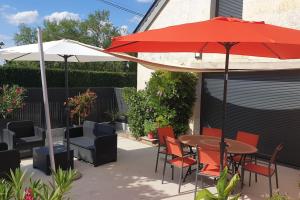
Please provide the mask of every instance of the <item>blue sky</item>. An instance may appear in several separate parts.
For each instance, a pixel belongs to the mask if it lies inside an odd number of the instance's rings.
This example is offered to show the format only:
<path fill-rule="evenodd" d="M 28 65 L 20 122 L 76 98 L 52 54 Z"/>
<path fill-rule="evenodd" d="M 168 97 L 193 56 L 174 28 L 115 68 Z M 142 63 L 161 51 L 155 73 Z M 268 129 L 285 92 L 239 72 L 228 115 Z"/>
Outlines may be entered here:
<path fill-rule="evenodd" d="M 18 30 L 18 24 L 24 23 L 30 26 L 37 26 L 42 24 L 44 19 L 58 20 L 64 18 L 81 19 L 85 19 L 89 13 L 91 13 L 96 10 L 106 9 L 110 11 L 112 21 L 114 25 L 128 27 L 128 33 L 132 32 L 137 25 L 141 17 L 136 16 L 105 4 L 98 0 L 1 0 L 0 7 L 0 41 L 4 42 L 6 47 L 14 45 L 13 36 Z M 145 14 L 154 0 L 112 0 L 120 5 L 143 14 Z"/>

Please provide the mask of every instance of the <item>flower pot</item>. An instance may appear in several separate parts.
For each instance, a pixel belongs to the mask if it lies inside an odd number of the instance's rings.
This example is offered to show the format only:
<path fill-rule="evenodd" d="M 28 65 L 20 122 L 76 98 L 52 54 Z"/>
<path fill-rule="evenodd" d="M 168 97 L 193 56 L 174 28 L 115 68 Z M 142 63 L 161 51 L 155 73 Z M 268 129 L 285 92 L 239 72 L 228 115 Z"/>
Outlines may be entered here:
<path fill-rule="evenodd" d="M 154 135 L 153 132 L 149 132 L 147 136 L 148 136 L 148 139 L 154 139 Z"/>

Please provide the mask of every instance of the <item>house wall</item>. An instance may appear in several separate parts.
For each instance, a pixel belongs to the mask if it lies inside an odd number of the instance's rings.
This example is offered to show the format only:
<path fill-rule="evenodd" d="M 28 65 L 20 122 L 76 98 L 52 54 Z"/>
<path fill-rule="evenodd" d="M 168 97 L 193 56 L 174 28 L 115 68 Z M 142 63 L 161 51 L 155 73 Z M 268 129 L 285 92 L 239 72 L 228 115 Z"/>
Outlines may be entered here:
<path fill-rule="evenodd" d="M 159 15 L 151 25 L 149 30 L 174 25 L 192 22 L 201 21 L 209 19 L 214 16 L 215 10 L 215 4 L 215 0 L 184 0 L 184 4 L 182 0 L 170 0 Z M 189 65 L 196 62 L 195 55 L 194 53 L 139 53 L 138 57 L 142 59 L 144 58 L 150 60 L 162 63 L 166 62 L 169 64 L 178 64 Z M 200 111 L 201 87 L 201 74 L 199 74 L 199 80 L 197 86 L 197 99 L 194 106 L 194 112 L 193 116 L 190 121 L 191 132 L 199 133 L 200 127 Z M 153 70 L 148 69 L 139 64 L 138 67 L 138 72 L 137 89 L 145 89 L 146 83 L 149 79 Z"/>
<path fill-rule="evenodd" d="M 300 17 L 300 0 L 245 0 L 243 6 L 243 20 L 264 21 L 267 23 L 293 28 L 300 29 L 300 25 L 299 21 Z M 149 29 L 154 29 L 174 25 L 191 22 L 206 20 L 214 17 L 216 0 L 184 0 L 184 4 L 182 0 L 169 0 L 166 6 L 151 25 Z M 178 65 L 186 65 L 186 66 L 198 64 L 208 66 L 210 62 L 218 63 L 214 66 L 220 65 L 224 65 L 225 56 L 216 54 L 203 54 L 202 60 L 196 60 L 194 53 L 139 53 L 139 58 L 150 60 L 158 62 Z M 190 128 L 193 133 L 199 133 L 200 113 L 201 85 L 201 81 L 198 82 L 197 89 L 197 100 L 194 109 L 194 114 L 191 120 Z M 237 62 L 248 63 L 256 63 L 260 66 L 259 62 L 282 62 L 282 64 L 289 62 L 296 62 L 300 64 L 300 61 L 280 61 L 276 59 L 271 59 L 252 57 L 238 56 L 232 55 L 230 59 L 231 63 Z M 141 89 L 145 88 L 146 83 L 151 76 L 152 71 L 138 64 L 138 73 L 137 88 Z M 201 74 L 199 76 L 201 79 Z"/>

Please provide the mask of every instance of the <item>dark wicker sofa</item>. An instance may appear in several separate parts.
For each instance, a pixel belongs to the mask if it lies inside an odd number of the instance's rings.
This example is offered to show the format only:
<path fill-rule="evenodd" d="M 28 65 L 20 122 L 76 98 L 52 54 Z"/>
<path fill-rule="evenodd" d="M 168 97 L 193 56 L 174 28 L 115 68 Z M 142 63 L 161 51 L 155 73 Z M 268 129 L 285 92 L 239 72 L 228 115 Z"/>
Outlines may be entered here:
<path fill-rule="evenodd" d="M 78 158 L 79 160 L 83 160 L 92 164 L 96 167 L 102 164 L 113 162 L 117 160 L 117 135 L 114 128 L 108 124 L 100 123 L 89 121 L 85 121 L 82 127 L 78 127 L 70 128 L 70 148 L 74 150 L 74 156 Z"/>
<path fill-rule="evenodd" d="M 45 133 L 44 129 L 34 126 L 34 123 L 31 121 L 12 121 L 7 124 L 7 128 L 3 130 L 3 136 L 4 142 L 8 144 L 8 149 L 14 149 L 19 150 L 21 158 L 28 157 L 32 156 L 32 149 L 35 147 L 44 146 L 45 144 Z"/>
<path fill-rule="evenodd" d="M 11 170 L 15 171 L 18 168 L 20 168 L 20 156 L 19 151 L 14 149 L 8 150 L 8 145 L 5 143 L 0 143 L 0 158 L 1 162 L 0 167 L 0 178 L 8 178 Z"/>

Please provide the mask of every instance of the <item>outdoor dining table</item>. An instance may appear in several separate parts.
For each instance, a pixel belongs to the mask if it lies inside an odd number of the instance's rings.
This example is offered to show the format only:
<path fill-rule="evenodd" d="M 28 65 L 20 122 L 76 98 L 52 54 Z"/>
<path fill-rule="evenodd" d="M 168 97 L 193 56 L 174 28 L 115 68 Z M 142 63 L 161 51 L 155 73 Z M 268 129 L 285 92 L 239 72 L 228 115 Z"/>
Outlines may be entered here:
<path fill-rule="evenodd" d="M 233 156 L 236 155 L 241 155 L 239 162 L 234 165 L 233 170 L 237 171 L 243 160 L 248 155 L 250 155 L 258 152 L 257 148 L 253 146 L 240 141 L 227 138 L 225 138 L 225 142 L 227 146 L 226 150 L 229 155 L 230 153 L 230 158 L 233 163 Z M 220 145 L 221 139 L 216 137 L 203 135 L 182 135 L 178 137 L 178 140 L 183 144 L 191 147 L 195 147 L 197 146 L 201 148 L 220 148 Z"/>
<path fill-rule="evenodd" d="M 211 136 L 201 135 L 182 135 L 178 137 L 178 140 L 183 144 L 194 147 L 198 146 L 199 147 L 206 148 L 204 147 L 210 148 L 214 148 L 212 147 L 219 148 L 220 146 L 220 138 L 215 137 Z M 238 154 L 242 155 L 253 154 L 257 152 L 257 148 L 253 146 L 240 141 L 235 140 L 231 139 L 225 138 L 225 141 L 227 145 L 227 153 L 232 154 Z"/>

